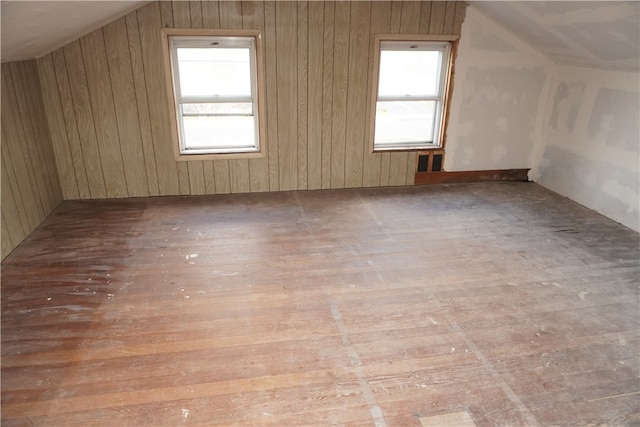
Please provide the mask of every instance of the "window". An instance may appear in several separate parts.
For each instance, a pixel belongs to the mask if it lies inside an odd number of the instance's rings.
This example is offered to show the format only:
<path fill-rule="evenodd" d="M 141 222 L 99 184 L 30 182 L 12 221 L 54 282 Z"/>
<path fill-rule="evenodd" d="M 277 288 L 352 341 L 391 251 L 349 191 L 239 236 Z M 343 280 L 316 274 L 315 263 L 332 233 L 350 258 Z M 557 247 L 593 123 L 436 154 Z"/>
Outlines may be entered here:
<path fill-rule="evenodd" d="M 424 40 L 383 40 L 380 35 L 377 39 L 378 46 L 377 81 L 375 103 L 372 107 L 374 120 L 373 151 L 418 149 L 441 148 L 442 140 L 445 106 L 450 68 L 451 40 L 428 41 Z"/>
<path fill-rule="evenodd" d="M 206 35 L 184 34 L 186 30 L 172 30 L 164 29 L 168 44 L 170 75 L 170 90 L 175 110 L 173 128 L 177 141 L 177 159 L 193 158 L 250 157 L 261 154 L 259 105 L 261 100 L 259 88 L 259 72 L 262 68 L 259 63 L 259 32 L 235 31 L 233 35 L 210 34 Z"/>

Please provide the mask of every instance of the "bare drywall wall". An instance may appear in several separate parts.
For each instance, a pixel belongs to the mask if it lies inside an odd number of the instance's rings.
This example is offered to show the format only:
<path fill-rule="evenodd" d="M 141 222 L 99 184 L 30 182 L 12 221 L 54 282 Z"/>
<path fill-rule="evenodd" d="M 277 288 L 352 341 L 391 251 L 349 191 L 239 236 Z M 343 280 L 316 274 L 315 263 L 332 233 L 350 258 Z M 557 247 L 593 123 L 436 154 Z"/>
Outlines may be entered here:
<path fill-rule="evenodd" d="M 636 57 L 619 58 L 618 52 L 627 45 L 616 46 L 616 58 L 601 63 L 608 66 L 600 69 L 556 64 L 487 16 L 472 2 L 463 25 L 450 112 L 445 169 L 449 171 L 518 168 L 531 168 L 530 179 L 635 230 L 640 232 L 640 87 L 640 75 Z M 600 7 L 611 9 L 607 4 L 585 6 L 585 19 L 593 20 Z M 559 20 L 563 15 L 562 4 L 558 3 L 555 13 Z M 626 34 L 635 31 L 627 25 L 619 28 Z M 628 2 L 621 6 L 635 12 L 636 8 Z M 579 18 L 575 5 L 571 5 L 575 20 Z M 624 65 L 623 70 L 615 70 L 612 64 Z M 601 44 L 595 43 L 592 49 L 601 49 Z M 604 50 L 597 53 L 601 56 L 609 56 Z M 609 16 L 601 20 L 609 22 L 614 18 Z M 533 4 L 517 6 L 523 10 Z M 628 20 L 617 15 L 616 19 Z"/>
<path fill-rule="evenodd" d="M 635 230 L 640 231 L 639 195 L 640 181 L 640 73 L 634 72 L 608 71 L 577 67 L 557 67 L 548 101 L 542 132 L 543 147 L 532 168 L 531 178 L 543 185 L 613 219 Z"/>
<path fill-rule="evenodd" d="M 472 4 L 467 10 L 457 58 L 446 146 L 445 170 L 451 171 L 529 168 L 532 148 L 536 143 L 538 125 L 541 115 L 541 101 L 548 89 L 551 65 L 548 60 L 478 11 Z"/>

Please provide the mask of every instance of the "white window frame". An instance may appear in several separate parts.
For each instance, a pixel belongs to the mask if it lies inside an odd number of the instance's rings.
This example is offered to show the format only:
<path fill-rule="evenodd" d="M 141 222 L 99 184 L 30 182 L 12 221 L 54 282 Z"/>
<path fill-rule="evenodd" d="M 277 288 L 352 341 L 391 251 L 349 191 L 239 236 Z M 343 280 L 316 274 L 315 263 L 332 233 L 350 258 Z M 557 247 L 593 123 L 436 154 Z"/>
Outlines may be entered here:
<path fill-rule="evenodd" d="M 167 86 L 171 107 L 171 124 L 176 160 L 205 160 L 245 158 L 262 158 L 266 156 L 264 140 L 264 124 L 260 113 L 264 111 L 263 65 L 261 39 L 261 31 L 247 30 L 213 30 L 191 29 L 170 29 L 164 28 L 162 32 L 165 44 L 165 66 Z M 250 52 L 250 63 L 251 93 L 249 97 L 214 96 L 183 96 L 180 92 L 180 80 L 177 53 L 177 48 L 211 48 L 211 46 L 218 48 L 248 48 Z M 233 102 L 251 103 L 254 122 L 254 143 L 249 145 L 226 146 L 216 145 L 214 139 L 209 147 L 197 148 L 189 147 L 186 143 L 184 136 L 183 117 L 181 105 L 189 103 L 235 103 Z"/>
<path fill-rule="evenodd" d="M 374 74 L 370 112 L 371 123 L 369 131 L 369 136 L 371 152 L 408 151 L 439 149 L 444 148 L 444 138 L 449 96 L 450 82 L 454 52 L 455 48 L 454 43 L 460 37 L 456 35 L 415 35 L 388 34 L 375 36 L 374 44 Z M 436 94 L 432 96 L 401 94 L 394 96 L 379 96 L 380 59 L 382 50 L 431 51 L 438 51 L 442 53 L 442 59 L 437 78 L 438 85 Z M 400 140 L 394 143 L 376 144 L 375 135 L 377 103 L 387 101 L 435 101 L 436 105 L 434 117 L 432 141 L 411 142 Z"/>

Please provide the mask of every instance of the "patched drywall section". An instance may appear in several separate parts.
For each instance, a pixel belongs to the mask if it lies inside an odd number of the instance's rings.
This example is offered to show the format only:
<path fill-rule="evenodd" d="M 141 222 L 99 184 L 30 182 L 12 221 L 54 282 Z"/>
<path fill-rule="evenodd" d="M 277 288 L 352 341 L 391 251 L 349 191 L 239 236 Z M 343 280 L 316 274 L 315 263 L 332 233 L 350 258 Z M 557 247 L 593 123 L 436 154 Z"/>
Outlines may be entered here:
<path fill-rule="evenodd" d="M 600 87 L 598 90 L 587 126 L 587 139 L 596 144 L 603 144 L 637 154 L 639 150 L 637 138 L 631 136 L 637 137 L 640 133 L 638 118 L 640 107 L 640 102 L 637 92 Z"/>
<path fill-rule="evenodd" d="M 552 103 L 552 110 L 548 125 L 550 129 L 560 132 L 569 133 L 573 132 L 575 121 L 581 105 L 584 93 L 585 84 L 581 82 L 561 82 L 556 86 L 554 97 Z"/>
<path fill-rule="evenodd" d="M 548 60 L 482 14 L 472 4 L 467 10 L 457 57 L 446 147 L 445 170 L 452 171 L 530 168 L 532 147 L 536 144 L 538 123 L 541 113 L 542 98 L 547 91 L 550 64 Z"/>
<path fill-rule="evenodd" d="M 467 70 L 464 88 L 462 105 L 459 112 L 459 120 L 466 132 L 458 134 L 457 143 L 464 147 L 456 158 L 461 168 L 485 169 L 522 168 L 527 167 L 540 94 L 546 77 L 544 70 L 540 68 L 524 68 L 502 67 L 490 68 L 472 67 Z"/>
<path fill-rule="evenodd" d="M 531 177 L 539 183 L 635 230 L 640 231 L 639 193 L 640 183 L 640 73 L 598 70 L 578 67 L 559 67 L 556 72 L 546 111 L 542 134 L 544 145 L 539 159 L 534 162 Z"/>

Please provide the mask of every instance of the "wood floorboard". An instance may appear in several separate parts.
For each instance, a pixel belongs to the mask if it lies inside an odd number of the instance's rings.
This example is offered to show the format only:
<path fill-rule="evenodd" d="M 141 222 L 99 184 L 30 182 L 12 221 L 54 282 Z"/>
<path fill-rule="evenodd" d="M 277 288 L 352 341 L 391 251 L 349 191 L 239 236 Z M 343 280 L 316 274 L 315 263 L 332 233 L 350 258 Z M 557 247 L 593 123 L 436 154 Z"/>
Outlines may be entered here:
<path fill-rule="evenodd" d="M 382 188 L 65 202 L 2 262 L 1 388 L 2 426 L 228 426 L 422 426 L 421 422 L 470 418 L 476 426 L 555 425 L 629 426 L 640 425 L 640 235 L 533 183 L 503 182 Z"/>

